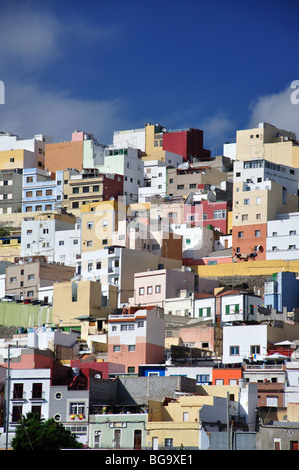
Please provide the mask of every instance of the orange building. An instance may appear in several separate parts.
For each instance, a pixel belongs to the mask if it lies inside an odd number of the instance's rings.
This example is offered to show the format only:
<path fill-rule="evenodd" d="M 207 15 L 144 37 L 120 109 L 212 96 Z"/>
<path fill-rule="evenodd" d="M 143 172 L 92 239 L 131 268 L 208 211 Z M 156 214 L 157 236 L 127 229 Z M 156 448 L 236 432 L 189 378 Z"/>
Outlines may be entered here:
<path fill-rule="evenodd" d="M 45 168 L 49 171 L 54 172 L 60 170 L 65 170 L 69 168 L 73 168 L 77 170 L 83 170 L 83 146 L 84 142 L 83 141 L 72 141 L 56 143 L 46 144 L 45 149 Z"/>
<path fill-rule="evenodd" d="M 238 368 L 213 368 L 212 386 L 213 385 L 238 385 L 239 381 L 242 377 L 242 368 L 240 367 Z"/>

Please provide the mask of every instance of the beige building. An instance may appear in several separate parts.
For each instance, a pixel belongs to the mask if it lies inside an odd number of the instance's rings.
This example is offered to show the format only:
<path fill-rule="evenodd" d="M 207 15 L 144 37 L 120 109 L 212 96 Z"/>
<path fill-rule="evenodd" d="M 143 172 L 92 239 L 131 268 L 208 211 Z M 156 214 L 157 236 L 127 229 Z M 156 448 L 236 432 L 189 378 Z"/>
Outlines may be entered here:
<path fill-rule="evenodd" d="M 112 197 L 116 198 L 123 193 L 123 175 L 117 175 L 101 174 L 95 169 L 86 169 L 78 171 L 68 169 L 64 171 L 64 182 L 63 189 L 64 197 L 62 205 L 66 210 L 71 211 L 74 209 L 81 209 L 82 206 L 91 203 L 97 203 L 103 201 L 108 200 Z"/>
<path fill-rule="evenodd" d="M 117 236 L 118 229 L 122 227 L 124 236 L 126 233 L 126 216 L 127 206 L 114 200 L 97 203 L 90 203 L 82 206 L 81 213 L 81 247 L 82 253 L 93 251 L 107 247 L 115 242 L 114 236 Z M 120 239 L 118 244 L 123 244 L 125 247 L 125 239 L 123 243 Z"/>
<path fill-rule="evenodd" d="M 208 166 L 202 166 L 198 167 L 190 167 L 186 169 L 180 168 L 171 168 L 167 170 L 167 196 L 185 196 L 192 192 L 199 192 L 200 186 L 205 184 L 219 186 L 222 182 L 227 180 L 227 173 L 217 170 L 219 169 Z"/>
<path fill-rule="evenodd" d="M 19 262 L 9 266 L 6 269 L 5 291 L 6 295 L 14 295 L 19 299 L 29 299 L 33 300 L 38 299 L 38 295 L 41 288 L 52 286 L 57 282 L 61 282 L 71 279 L 75 273 L 75 267 L 61 265 L 54 263 L 47 263 L 43 257 L 30 262 L 19 260 Z"/>
<path fill-rule="evenodd" d="M 77 326 L 81 324 L 80 317 L 86 317 L 105 318 L 117 308 L 117 288 L 114 286 L 108 286 L 107 290 L 103 292 L 101 282 L 85 280 L 80 281 L 75 281 L 59 282 L 54 284 L 53 293 L 53 323 L 58 325 L 69 326 Z"/>
<path fill-rule="evenodd" d="M 299 167 L 299 146 L 294 133 L 280 129 L 268 123 L 259 123 L 257 128 L 236 131 L 236 156 L 237 160 L 246 160 L 260 158 L 268 160 L 274 163 L 287 165 L 293 167 Z"/>

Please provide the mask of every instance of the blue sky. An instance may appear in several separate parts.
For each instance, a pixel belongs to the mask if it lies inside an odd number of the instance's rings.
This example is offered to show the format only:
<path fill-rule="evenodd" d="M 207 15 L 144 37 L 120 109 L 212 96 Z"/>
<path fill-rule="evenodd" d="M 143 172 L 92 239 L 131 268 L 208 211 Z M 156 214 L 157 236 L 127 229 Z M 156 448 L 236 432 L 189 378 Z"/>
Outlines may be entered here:
<path fill-rule="evenodd" d="M 92 132 L 102 143 L 111 144 L 114 130 L 141 128 L 147 122 L 160 123 L 170 130 L 192 127 L 204 129 L 204 145 L 221 153 L 221 146 L 228 139 L 234 139 L 236 130 L 253 126 L 263 120 L 299 134 L 299 106 L 290 102 L 290 82 L 299 79 L 298 61 L 299 41 L 298 26 L 299 2 L 290 0 L 281 1 L 189 0 L 133 1 L 113 0 L 108 1 L 97 0 L 30 1 L 0 0 L 1 13 L 0 18 L 0 79 L 5 83 L 5 103 L 0 105 L 0 129 L 28 138 L 37 133 L 44 133 L 52 137 L 54 141 L 69 140 L 74 129 Z"/>

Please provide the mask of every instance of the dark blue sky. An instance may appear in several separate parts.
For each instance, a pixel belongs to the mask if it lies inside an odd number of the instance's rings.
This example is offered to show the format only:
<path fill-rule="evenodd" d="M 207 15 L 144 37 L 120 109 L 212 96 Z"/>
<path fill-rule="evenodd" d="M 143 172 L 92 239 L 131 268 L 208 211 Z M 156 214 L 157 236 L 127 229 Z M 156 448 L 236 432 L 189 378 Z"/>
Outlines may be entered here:
<path fill-rule="evenodd" d="M 222 145 L 226 139 L 234 139 L 236 130 L 264 120 L 298 133 L 299 106 L 290 105 L 290 83 L 299 78 L 298 61 L 299 42 L 298 25 L 299 1 L 258 1 L 188 0 L 142 1 L 132 0 L 88 1 L 71 0 L 40 2 L 34 1 L 1 0 L 0 41 L 2 52 L 0 58 L 0 78 L 5 84 L 5 104 L 0 106 L 0 128 L 29 138 L 41 132 L 51 136 L 54 141 L 69 139 L 74 128 L 91 132 L 104 143 L 111 144 L 113 131 L 143 127 L 145 122 L 160 123 L 169 129 L 199 127 L 205 131 L 205 145 L 209 148 Z"/>

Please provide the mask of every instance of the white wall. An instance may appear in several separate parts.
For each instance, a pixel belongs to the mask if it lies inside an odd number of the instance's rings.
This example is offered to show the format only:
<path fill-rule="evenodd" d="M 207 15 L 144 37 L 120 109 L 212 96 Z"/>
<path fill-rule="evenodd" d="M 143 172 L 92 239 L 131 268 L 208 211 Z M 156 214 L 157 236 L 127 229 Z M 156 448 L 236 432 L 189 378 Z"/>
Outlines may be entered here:
<path fill-rule="evenodd" d="M 242 363 L 244 359 L 250 358 L 250 346 L 256 345 L 260 345 L 260 353 L 256 359 L 261 361 L 267 354 L 267 325 L 244 325 L 240 326 L 223 326 L 223 354 L 222 361 L 224 364 L 237 363 Z M 239 346 L 239 354 L 235 355 L 230 355 L 230 346 Z"/>

